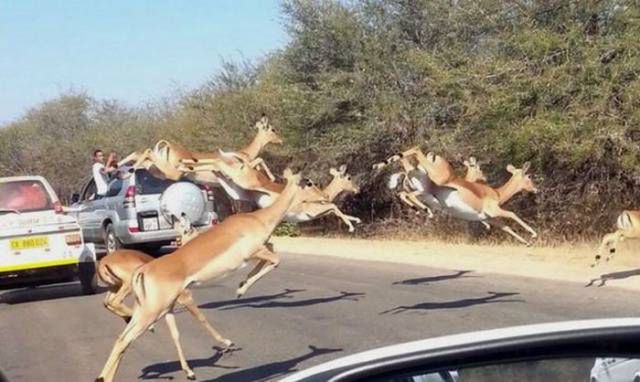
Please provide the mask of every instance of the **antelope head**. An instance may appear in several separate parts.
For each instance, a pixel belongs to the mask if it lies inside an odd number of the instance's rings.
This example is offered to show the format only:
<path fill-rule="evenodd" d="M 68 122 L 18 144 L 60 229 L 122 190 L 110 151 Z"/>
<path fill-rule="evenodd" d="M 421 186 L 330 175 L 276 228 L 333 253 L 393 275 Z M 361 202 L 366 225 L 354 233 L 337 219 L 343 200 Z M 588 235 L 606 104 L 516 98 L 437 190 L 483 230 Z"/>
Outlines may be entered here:
<path fill-rule="evenodd" d="M 327 187 L 331 190 L 335 190 L 335 195 L 336 195 L 342 192 L 348 192 L 356 194 L 359 192 L 359 188 L 354 184 L 353 179 L 351 175 L 347 174 L 347 166 L 344 164 L 339 167 L 338 171 L 334 168 L 330 168 L 329 172 L 334 177 L 330 183 Z"/>
<path fill-rule="evenodd" d="M 464 161 L 464 164 L 467 169 L 467 172 L 465 176 L 465 180 L 472 182 L 487 182 L 487 178 L 481 169 L 480 164 L 475 157 L 471 156 L 469 159 Z"/>
<path fill-rule="evenodd" d="M 513 185 L 518 191 L 526 191 L 534 193 L 534 194 L 538 192 L 538 190 L 530 176 L 527 172 L 530 167 L 530 162 L 526 162 L 520 170 L 514 166 L 510 164 L 506 168 L 508 172 L 512 174 L 510 181 Z"/>
<path fill-rule="evenodd" d="M 274 144 L 282 144 L 283 142 L 282 138 L 278 134 L 271 124 L 270 126 L 269 120 L 267 116 L 263 114 L 259 121 L 254 125 L 258 132 L 256 138 L 258 140 L 262 143 L 263 146 L 271 143 Z"/>

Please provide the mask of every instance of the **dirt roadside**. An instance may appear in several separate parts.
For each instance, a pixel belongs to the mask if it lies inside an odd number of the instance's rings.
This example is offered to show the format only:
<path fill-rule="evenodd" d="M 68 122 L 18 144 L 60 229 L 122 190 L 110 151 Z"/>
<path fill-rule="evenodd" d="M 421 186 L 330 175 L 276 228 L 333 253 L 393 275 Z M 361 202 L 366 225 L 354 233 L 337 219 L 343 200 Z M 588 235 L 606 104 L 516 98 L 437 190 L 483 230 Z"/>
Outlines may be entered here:
<path fill-rule="evenodd" d="M 552 247 L 493 246 L 464 244 L 449 244 L 444 242 L 346 239 L 307 237 L 273 237 L 272 241 L 277 251 L 304 254 L 341 257 L 351 259 L 390 262 L 421 265 L 452 270 L 471 270 L 476 272 L 493 273 L 575 282 L 594 287 L 604 285 L 636 290 L 640 290 L 640 259 L 633 256 L 638 253 L 637 245 L 621 243 L 618 248 L 618 254 L 609 262 L 603 262 L 595 268 L 590 267 L 598 244 L 581 244 Z"/>

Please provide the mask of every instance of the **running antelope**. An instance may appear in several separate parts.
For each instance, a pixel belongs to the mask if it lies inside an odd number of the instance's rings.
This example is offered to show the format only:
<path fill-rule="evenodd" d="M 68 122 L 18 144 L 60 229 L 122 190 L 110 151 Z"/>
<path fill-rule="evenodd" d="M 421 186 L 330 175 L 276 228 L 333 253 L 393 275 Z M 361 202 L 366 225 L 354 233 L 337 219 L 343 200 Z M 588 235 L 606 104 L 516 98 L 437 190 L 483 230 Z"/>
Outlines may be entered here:
<path fill-rule="evenodd" d="M 512 230 L 509 226 L 501 222 L 497 218 L 508 218 L 515 221 L 531 234 L 532 239 L 537 237 L 537 233 L 513 212 L 500 207 L 521 190 L 536 193 L 537 189 L 527 172 L 530 166 L 529 162 L 525 163 L 522 169 L 518 169 L 509 164 L 506 169 L 513 175 L 502 187 L 494 188 L 486 184 L 469 182 L 455 174 L 450 164 L 440 156 L 430 153 L 425 155 L 415 148 L 406 152 L 395 155 L 385 161 L 384 165 L 411 155 L 415 155 L 420 167 L 424 169 L 428 176 L 426 192 L 431 195 L 441 204 L 446 212 L 453 216 L 464 220 L 485 222 L 497 226 L 524 244 L 530 245 L 530 243 Z M 377 164 L 375 168 L 381 168 L 381 164 Z"/>
<path fill-rule="evenodd" d="M 270 170 L 259 155 L 267 144 L 282 144 L 282 140 L 270 124 L 268 119 L 264 114 L 256 124 L 257 134 L 249 145 L 238 151 L 228 153 L 229 155 L 222 157 L 219 151 L 213 152 L 199 152 L 191 151 L 165 140 L 158 141 L 153 149 L 148 149 L 135 152 L 118 162 L 118 167 L 133 162 L 132 169 L 144 167 L 158 176 L 178 181 L 184 174 L 179 169 L 183 160 L 192 163 L 209 163 L 222 159 L 226 160 L 230 164 L 241 162 L 250 166 L 264 171 L 271 180 L 275 179 Z M 203 179 L 195 179 L 204 182 L 215 183 L 216 179 L 206 175 Z"/>
<path fill-rule="evenodd" d="M 597 265 L 605 254 L 606 252 L 606 256 L 605 260 L 608 261 L 615 255 L 618 242 L 623 241 L 626 239 L 640 239 L 640 210 L 624 210 L 617 219 L 616 224 L 617 230 L 604 236 L 595 258 L 595 262 L 591 266 L 593 267 Z"/>
<path fill-rule="evenodd" d="M 402 178 L 402 183 L 403 189 L 397 193 L 401 201 L 418 211 L 425 210 L 429 218 L 433 217 L 432 209 L 438 210 L 442 210 L 443 206 L 436 197 L 427 191 L 433 189 L 433 185 L 426 173 L 412 164 L 409 157 L 402 156 L 398 159 L 402 166 L 403 170 L 390 176 L 388 184 L 388 189 L 395 189 Z M 464 179 L 469 182 L 481 182 L 486 183 L 487 179 L 481 168 L 479 162 L 473 156 L 463 162 L 467 170 L 466 174 Z M 384 162 L 373 166 L 375 168 L 381 168 L 388 165 Z M 484 226 L 488 228 L 487 224 L 483 222 Z"/>
<path fill-rule="evenodd" d="M 188 287 L 213 279 L 219 279 L 232 273 L 249 261 L 256 260 L 263 260 L 271 264 L 250 277 L 247 283 L 251 284 L 258 280 L 272 264 L 273 257 L 262 249 L 275 228 L 281 221 L 290 207 L 298 202 L 302 191 L 308 186 L 308 181 L 302 179 L 299 174 L 294 175 L 288 168 L 283 175 L 288 183 L 271 206 L 251 212 L 232 215 L 219 224 L 202 233 L 174 252 L 143 265 L 134 272 L 132 279 L 132 285 L 136 300 L 133 315 L 122 334 L 118 337 L 102 371 L 96 381 L 107 382 L 113 381 L 117 369 L 126 349 L 155 322 L 164 316 L 168 323 L 180 358 L 181 366 L 189 379 L 195 379 L 195 374 L 185 360 L 180 344 L 173 311 L 176 303 Z"/>
<path fill-rule="evenodd" d="M 131 317 L 132 313 L 131 309 L 124 304 L 124 300 L 131 292 L 131 277 L 136 269 L 145 264 L 155 259 L 142 251 L 127 249 L 120 249 L 103 257 L 98 263 L 97 272 L 99 279 L 109 287 L 109 291 L 106 294 L 103 306 L 113 313 L 121 317 L 128 323 Z M 185 244 L 197 236 L 198 232 L 191 224 L 185 216 L 179 218 L 173 227 L 177 232 L 177 241 L 181 245 Z M 193 304 L 193 308 L 197 311 L 197 307 Z M 190 309 L 188 310 L 194 314 L 194 310 Z"/>
<path fill-rule="evenodd" d="M 346 165 L 342 165 L 338 170 L 331 168 L 330 173 L 334 179 L 322 190 L 315 186 L 309 187 L 302 192 L 301 203 L 294 205 L 286 214 L 285 221 L 295 223 L 310 221 L 333 213 L 348 226 L 349 232 L 356 230 L 351 222 L 360 223 L 361 219 L 343 213 L 333 202 L 338 195 L 344 192 L 358 193 L 359 189 L 353 182 L 352 177 L 348 174 Z M 225 163 L 217 163 L 211 166 L 203 165 L 194 167 L 189 165 L 189 171 L 194 171 L 195 173 L 211 171 L 219 172 L 216 176 L 220 185 L 233 200 L 240 200 L 253 202 L 261 208 L 271 205 L 284 188 L 283 184 L 271 181 L 260 172 L 245 165 L 241 171 L 228 171 Z"/>

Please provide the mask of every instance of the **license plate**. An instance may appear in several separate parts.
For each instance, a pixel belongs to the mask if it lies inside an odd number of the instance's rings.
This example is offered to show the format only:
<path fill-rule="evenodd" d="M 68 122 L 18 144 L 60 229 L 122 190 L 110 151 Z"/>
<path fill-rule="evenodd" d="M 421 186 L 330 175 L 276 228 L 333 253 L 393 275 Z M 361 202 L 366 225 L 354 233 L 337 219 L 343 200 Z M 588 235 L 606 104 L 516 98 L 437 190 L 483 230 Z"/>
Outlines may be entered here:
<path fill-rule="evenodd" d="M 11 250 L 20 250 L 40 248 L 44 248 L 49 247 L 49 236 L 33 236 L 31 237 L 26 237 L 14 239 L 10 240 L 10 246 Z"/>
<path fill-rule="evenodd" d="M 143 230 L 145 231 L 149 231 L 158 230 L 159 228 L 159 222 L 157 217 L 152 217 L 154 218 L 143 218 L 142 220 L 143 226 Z"/>

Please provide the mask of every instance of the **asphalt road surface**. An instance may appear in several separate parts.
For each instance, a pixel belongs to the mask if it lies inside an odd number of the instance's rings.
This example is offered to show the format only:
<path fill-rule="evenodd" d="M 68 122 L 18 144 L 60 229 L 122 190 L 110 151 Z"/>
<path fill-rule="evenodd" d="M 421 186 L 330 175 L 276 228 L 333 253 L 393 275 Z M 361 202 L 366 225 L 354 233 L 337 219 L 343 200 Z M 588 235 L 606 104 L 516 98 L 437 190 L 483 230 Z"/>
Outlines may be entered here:
<path fill-rule="evenodd" d="M 177 314 L 186 356 L 200 381 L 259 381 L 276 380 L 294 371 L 359 351 L 396 343 L 474 330 L 572 319 L 626 317 L 638 314 L 640 306 L 636 293 L 596 283 L 588 287 L 584 285 L 477 273 L 472 270 L 453 271 L 397 264 L 355 261 L 333 258 L 284 254 L 281 266 L 255 285 L 243 299 L 235 299 L 235 288 L 249 267 L 221 283 L 203 285 L 194 290 L 195 299 L 212 324 L 237 344 L 238 350 L 223 355 L 214 348 L 216 344 L 188 313 Z M 0 292 L 0 367 L 11 381 L 93 381 L 101 369 L 116 338 L 124 328 L 124 322 L 104 309 L 102 303 L 103 295 L 81 296 L 78 284 L 74 283 Z M 155 333 L 145 333 L 126 352 L 117 377 L 119 381 L 150 380 L 186 380 L 164 322 L 157 322 Z M 637 277 L 638 271 L 619 272 L 620 277 Z"/>

